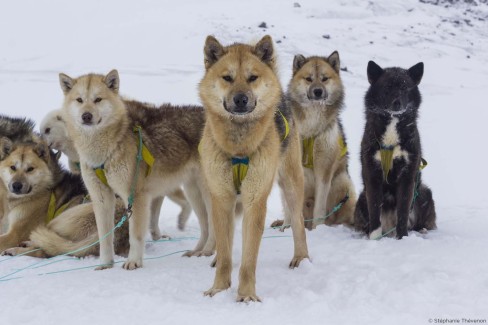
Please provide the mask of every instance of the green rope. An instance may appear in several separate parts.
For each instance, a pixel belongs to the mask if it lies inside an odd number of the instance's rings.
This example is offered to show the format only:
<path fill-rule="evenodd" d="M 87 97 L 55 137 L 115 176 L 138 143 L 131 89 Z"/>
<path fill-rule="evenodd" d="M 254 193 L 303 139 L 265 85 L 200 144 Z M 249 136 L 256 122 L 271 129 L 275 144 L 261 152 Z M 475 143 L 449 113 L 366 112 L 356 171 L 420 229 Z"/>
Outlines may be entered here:
<path fill-rule="evenodd" d="M 317 220 L 322 220 L 324 221 L 331 216 L 340 210 L 347 201 L 349 198 L 349 192 L 347 192 L 345 196 L 339 203 L 334 206 L 330 212 L 323 217 L 322 217 L 315 219 L 307 219 L 303 221 L 305 222 Z M 270 227 L 272 228 L 270 229 L 275 229 L 286 228 L 292 225 L 290 224 L 285 224 L 281 226 Z"/>

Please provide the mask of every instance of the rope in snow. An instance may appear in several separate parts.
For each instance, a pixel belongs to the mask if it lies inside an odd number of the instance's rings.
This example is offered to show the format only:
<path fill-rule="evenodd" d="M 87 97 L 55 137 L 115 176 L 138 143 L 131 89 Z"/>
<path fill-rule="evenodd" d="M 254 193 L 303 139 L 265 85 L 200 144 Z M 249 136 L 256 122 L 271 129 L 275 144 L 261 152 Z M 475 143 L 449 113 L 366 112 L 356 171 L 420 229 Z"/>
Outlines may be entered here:
<path fill-rule="evenodd" d="M 86 266 L 74 268 L 35 274 L 38 276 L 65 273 L 73 271 L 86 269 L 98 267 L 104 264 L 97 264 L 95 265 Z M 194 237 L 179 237 L 181 238 L 159 240 L 155 241 L 148 241 L 149 243 L 158 242 L 177 242 L 185 240 L 197 240 L 200 238 Z M 163 258 L 180 253 L 184 253 L 190 250 L 181 250 L 162 255 L 161 256 L 149 257 L 144 258 L 143 260 L 151 260 Z M 32 268 L 35 269 L 60 262 L 68 260 L 75 260 L 79 258 L 73 257 L 68 258 L 62 259 L 43 264 Z M 21 276 L 9 278 L 6 279 L 9 275 L 0 277 L 0 282 L 7 282 L 13 280 L 25 278 L 25 276 Z M 293 238 L 289 235 L 277 235 L 275 236 L 263 236 L 262 239 L 283 238 Z M 119 264 L 125 261 L 117 261 L 113 264 Z M 19 272 L 14 272 L 10 274 L 11 275 L 15 274 Z M 26 269 L 26 268 L 16 270 L 19 271 Z"/>
<path fill-rule="evenodd" d="M 346 203 L 349 198 L 349 192 L 347 192 L 343 199 L 336 204 L 329 213 L 322 217 L 314 219 L 307 219 L 303 222 L 323 220 L 324 221 L 331 216 L 341 209 L 344 204 Z M 291 226 L 291 224 L 284 224 L 280 226 L 271 227 L 271 229 L 283 229 L 287 228 Z"/>

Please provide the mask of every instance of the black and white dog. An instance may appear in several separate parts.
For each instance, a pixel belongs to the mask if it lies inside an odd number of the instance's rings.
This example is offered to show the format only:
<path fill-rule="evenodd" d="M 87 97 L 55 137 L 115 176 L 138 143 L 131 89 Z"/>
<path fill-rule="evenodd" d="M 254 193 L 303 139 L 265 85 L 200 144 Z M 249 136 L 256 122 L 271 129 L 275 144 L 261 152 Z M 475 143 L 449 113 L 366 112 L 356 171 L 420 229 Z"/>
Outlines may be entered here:
<path fill-rule="evenodd" d="M 423 75 L 423 63 L 418 63 L 407 70 L 399 68 L 387 68 L 383 69 L 371 60 L 366 68 L 370 86 L 365 97 L 366 124 L 361 146 L 362 175 L 364 188 L 358 199 L 355 212 L 355 228 L 367 234 L 372 239 L 379 238 L 385 233 L 395 228 L 397 238 L 409 235 L 407 230 L 424 231 L 436 228 L 436 214 L 431 190 L 421 183 L 421 169 L 425 164 L 422 155 L 420 138 L 416 123 L 421 99 L 418 87 Z M 393 237 L 395 231 L 390 231 Z"/>

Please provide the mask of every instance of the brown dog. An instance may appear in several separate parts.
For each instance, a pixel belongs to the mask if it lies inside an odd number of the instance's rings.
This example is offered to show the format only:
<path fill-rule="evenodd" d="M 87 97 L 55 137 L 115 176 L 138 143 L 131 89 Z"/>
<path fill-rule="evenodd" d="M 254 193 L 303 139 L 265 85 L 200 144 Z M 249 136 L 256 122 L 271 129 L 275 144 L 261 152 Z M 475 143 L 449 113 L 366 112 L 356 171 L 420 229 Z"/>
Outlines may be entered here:
<path fill-rule="evenodd" d="M 274 52 L 271 37 L 266 36 L 254 46 L 243 44 L 236 44 L 224 47 L 214 37 L 208 36 L 206 42 L 204 51 L 206 72 L 200 84 L 200 96 L 205 108 L 207 119 L 201 143 L 201 162 L 211 197 L 212 217 L 216 240 L 217 258 L 217 266 L 214 284 L 205 294 L 211 296 L 231 286 L 232 248 L 236 202 L 241 202 L 243 206 L 243 252 L 239 278 L 238 301 L 259 301 L 255 288 L 255 276 L 258 252 L 265 221 L 267 200 L 277 171 L 283 198 L 285 217 L 290 220 L 294 235 L 295 251 L 290 267 L 295 268 L 308 254 L 302 215 L 303 195 L 303 172 L 300 160 L 300 145 L 298 133 L 290 109 L 284 105 L 284 96 L 276 72 Z"/>

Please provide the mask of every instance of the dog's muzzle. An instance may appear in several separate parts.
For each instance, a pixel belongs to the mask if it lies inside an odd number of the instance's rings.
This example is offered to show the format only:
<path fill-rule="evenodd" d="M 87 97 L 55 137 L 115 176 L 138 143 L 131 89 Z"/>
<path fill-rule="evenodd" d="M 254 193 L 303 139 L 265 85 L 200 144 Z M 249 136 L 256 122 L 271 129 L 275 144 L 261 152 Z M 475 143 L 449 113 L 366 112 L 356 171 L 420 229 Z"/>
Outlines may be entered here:
<path fill-rule="evenodd" d="M 233 102 L 231 105 L 227 105 L 225 98 L 223 102 L 224 108 L 224 109 L 230 113 L 236 115 L 244 115 L 250 113 L 254 110 L 256 106 L 256 102 L 252 103 L 252 101 L 250 104 L 248 96 L 243 93 L 237 93 L 233 98 Z"/>

